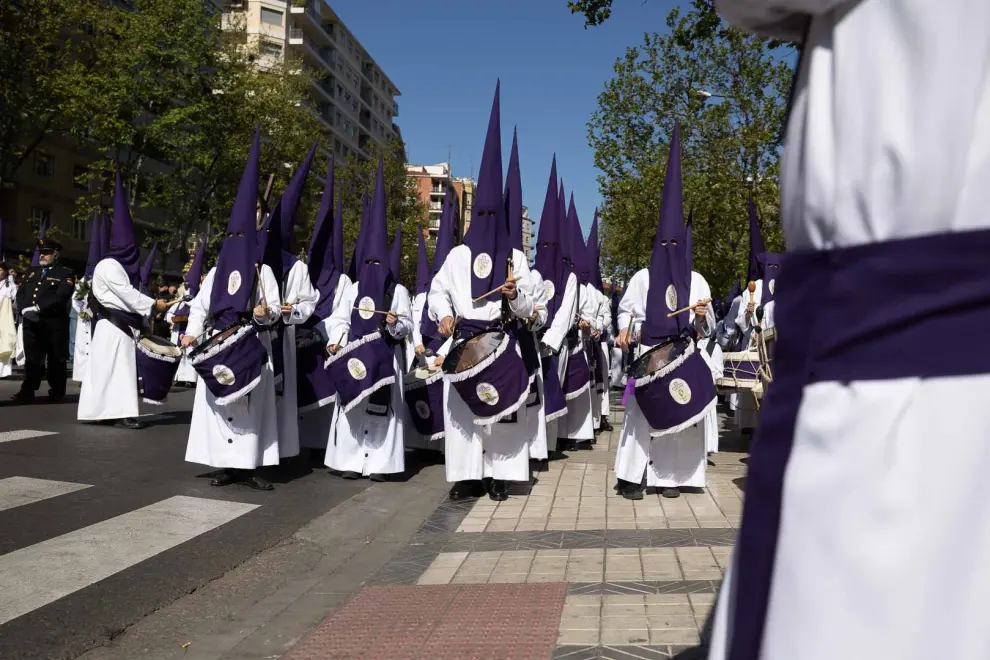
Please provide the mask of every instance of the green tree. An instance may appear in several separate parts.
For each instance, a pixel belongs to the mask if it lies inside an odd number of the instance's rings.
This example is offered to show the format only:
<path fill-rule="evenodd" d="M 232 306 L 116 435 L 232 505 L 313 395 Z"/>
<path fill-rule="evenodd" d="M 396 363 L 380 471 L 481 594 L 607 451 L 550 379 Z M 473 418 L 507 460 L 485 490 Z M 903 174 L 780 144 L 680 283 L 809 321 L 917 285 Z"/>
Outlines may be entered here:
<path fill-rule="evenodd" d="M 693 20 L 681 37 L 688 40 L 708 38 L 720 31 L 724 30 L 728 27 L 721 22 L 715 4 L 715 0 L 692 0 Z M 611 17 L 612 7 L 615 0 L 568 0 L 568 6 L 572 14 L 582 14 L 585 18 L 585 27 L 592 27 L 601 25 Z"/>
<path fill-rule="evenodd" d="M 745 270 L 748 229 L 746 198 L 752 193 L 757 202 L 768 249 L 780 249 L 782 242 L 778 214 L 778 176 L 781 133 L 791 72 L 786 48 L 746 34 L 724 24 L 697 37 L 696 27 L 705 17 L 697 7 L 683 15 L 677 8 L 667 16 L 668 34 L 645 34 L 642 45 L 630 48 L 614 65 L 615 76 L 606 83 L 589 125 L 589 141 L 594 150 L 603 197 L 602 224 L 604 269 L 622 280 L 648 264 L 652 241 L 643 241 L 644 232 L 652 236 L 657 222 L 669 142 L 675 121 L 680 121 L 685 212 L 694 216 L 694 268 L 705 275 L 716 293 L 724 292 Z"/>

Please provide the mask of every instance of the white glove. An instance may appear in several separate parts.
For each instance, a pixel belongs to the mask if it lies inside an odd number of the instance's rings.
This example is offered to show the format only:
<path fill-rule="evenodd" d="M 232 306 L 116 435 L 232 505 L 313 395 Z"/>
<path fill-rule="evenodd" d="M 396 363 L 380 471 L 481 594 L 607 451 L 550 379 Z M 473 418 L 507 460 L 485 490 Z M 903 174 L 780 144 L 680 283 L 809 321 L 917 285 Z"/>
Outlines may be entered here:
<path fill-rule="evenodd" d="M 40 309 L 36 304 L 34 306 L 27 308 L 22 311 L 22 315 L 26 318 L 33 321 L 37 320 L 39 317 L 39 313 Z"/>

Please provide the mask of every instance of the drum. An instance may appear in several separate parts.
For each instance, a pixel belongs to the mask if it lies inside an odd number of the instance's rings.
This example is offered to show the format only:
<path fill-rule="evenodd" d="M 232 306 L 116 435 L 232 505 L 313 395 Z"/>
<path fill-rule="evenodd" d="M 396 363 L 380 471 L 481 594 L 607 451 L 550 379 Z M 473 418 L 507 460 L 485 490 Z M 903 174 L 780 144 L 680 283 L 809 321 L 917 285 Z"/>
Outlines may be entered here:
<path fill-rule="evenodd" d="M 252 323 L 238 323 L 212 335 L 196 347 L 189 355 L 191 363 L 210 391 L 216 398 L 216 405 L 227 405 L 250 393 L 260 382 L 263 370 L 268 361 L 268 354 Z"/>
<path fill-rule="evenodd" d="M 329 371 L 337 390 L 337 400 L 341 407 L 341 412 L 347 413 L 380 390 L 395 383 L 394 349 L 386 343 L 379 329 L 361 338 L 349 342 L 326 360 L 325 367 Z M 376 410 L 379 404 L 375 404 Z"/>
<path fill-rule="evenodd" d="M 443 373 L 473 414 L 475 425 L 487 426 L 511 416 L 524 405 L 529 395 L 531 381 L 517 340 L 512 333 L 499 330 L 485 330 L 454 344 L 443 363 Z"/>
<path fill-rule="evenodd" d="M 403 380 L 405 401 L 410 413 L 410 417 L 416 430 L 427 442 L 444 439 L 443 371 L 439 369 L 418 368 L 407 374 Z"/>
<path fill-rule="evenodd" d="M 738 390 L 754 390 L 761 384 L 760 374 L 761 362 L 759 350 L 750 351 L 723 353 L 723 376 L 717 380 L 718 387 L 725 389 Z"/>
<path fill-rule="evenodd" d="M 710 368 L 698 351 L 695 342 L 688 337 L 681 336 L 672 338 L 645 351 L 629 368 L 628 376 L 632 380 L 637 404 L 651 428 L 651 437 L 658 437 L 679 432 L 702 421 L 709 409 L 716 404 L 716 388 Z"/>
<path fill-rule="evenodd" d="M 295 341 L 297 370 L 296 374 L 297 394 L 297 405 L 300 413 L 305 413 L 330 404 L 335 400 L 337 391 L 334 379 L 324 365 L 327 358 L 326 341 L 317 329 L 297 326 Z"/>
<path fill-rule="evenodd" d="M 163 404 L 166 400 L 182 358 L 182 350 L 167 339 L 152 335 L 143 335 L 136 342 L 136 358 L 138 390 L 144 402 L 157 405 Z"/>

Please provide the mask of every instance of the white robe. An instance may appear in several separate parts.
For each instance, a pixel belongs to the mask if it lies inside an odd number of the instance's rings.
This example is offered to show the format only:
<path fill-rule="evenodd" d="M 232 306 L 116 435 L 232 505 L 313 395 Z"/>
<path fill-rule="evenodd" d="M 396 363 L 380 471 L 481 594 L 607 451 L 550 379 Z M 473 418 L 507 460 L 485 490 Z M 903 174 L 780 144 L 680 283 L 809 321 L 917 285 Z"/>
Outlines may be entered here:
<path fill-rule="evenodd" d="M 546 357 L 556 353 L 558 357 L 558 378 L 561 386 L 565 378 L 569 356 L 566 346 L 566 336 L 575 325 L 578 305 L 578 285 L 576 276 L 572 273 L 567 277 L 564 292 L 556 291 L 552 292 L 554 296 L 564 296 L 544 334 L 541 345 L 541 357 Z M 566 412 L 561 417 L 545 422 L 548 448 L 549 453 L 556 450 L 561 431 L 560 427 L 562 419 L 566 416 Z M 545 296 L 551 292 L 545 281 Z M 548 304 L 553 297 L 547 297 Z"/>
<path fill-rule="evenodd" d="M 76 418 L 81 421 L 108 420 L 137 417 L 139 413 L 139 396 L 137 379 L 135 329 L 126 334 L 106 319 L 100 319 L 95 326 L 90 347 L 90 360 L 82 382 Z M 103 259 L 95 267 L 91 284 L 92 294 L 105 308 L 134 313 L 149 320 L 154 310 L 154 299 L 142 294 L 131 284 L 123 267 L 115 259 Z"/>
<path fill-rule="evenodd" d="M 770 590 L 759 658 L 763 660 L 990 658 L 986 613 L 990 608 L 990 563 L 986 497 L 986 467 L 990 461 L 990 373 L 977 375 L 818 382 L 802 386 L 792 434 L 784 472 L 765 485 L 748 476 L 746 511 L 760 494 L 782 488 L 782 498 L 766 502 L 780 514 L 778 529 L 761 526 L 760 533 L 776 536 L 771 579 L 762 582 Z M 990 2 L 916 0 L 841 2 L 834 0 L 720 0 L 721 11 L 736 25 L 793 39 L 811 17 L 781 164 L 781 216 L 789 249 L 822 251 L 935 234 L 989 229 L 990 114 L 987 110 L 990 66 L 985 29 L 990 25 Z M 709 658 L 725 659 L 731 633 L 726 609 L 754 606 L 736 591 L 734 572 L 749 569 L 741 561 L 732 566 L 723 583 Z M 904 299 L 933 294 L 918 277 L 905 280 Z M 917 349 L 937 351 L 958 338 L 950 332 Z M 757 438 L 750 466 L 765 461 Z M 862 295 L 872 295 L 875 283 L 864 277 Z M 822 305 L 829 304 L 829 291 L 821 291 Z"/>
<path fill-rule="evenodd" d="M 295 338 L 296 334 L 295 326 L 303 323 L 309 319 L 319 299 L 319 292 L 312 285 L 306 264 L 299 259 L 290 269 L 283 283 L 283 294 L 280 298 L 294 306 L 290 314 L 281 316 L 285 326 L 283 332 L 283 395 L 276 398 L 276 404 L 279 428 L 278 439 L 280 457 L 285 458 L 298 455 L 300 450 L 299 429 L 299 418 L 297 400 L 297 362 Z"/>
<path fill-rule="evenodd" d="M 299 443 L 301 448 L 320 449 L 326 449 L 332 426 L 336 403 L 332 401 L 322 406 L 314 408 L 299 414 Z M 344 291 L 350 286 L 351 282 L 347 275 L 342 273 L 339 278 L 333 296 L 333 302 L 331 313 L 338 308 Z M 314 327 L 323 337 L 324 342 L 329 341 L 324 325 L 321 321 Z"/>
<path fill-rule="evenodd" d="M 252 469 L 265 465 L 277 465 L 279 461 L 278 430 L 270 336 L 263 328 L 277 321 L 281 302 L 275 278 L 269 266 L 262 266 L 261 271 L 265 299 L 269 307 L 269 314 L 262 323 L 255 322 L 259 329 L 258 336 L 266 348 L 268 359 L 262 371 L 260 382 L 250 393 L 227 405 L 218 405 L 215 397 L 202 379 L 197 382 L 185 458 L 189 462 L 220 468 Z M 210 305 L 215 273 L 214 267 L 208 273 L 201 286 L 199 293 L 191 303 L 187 334 L 199 337 L 206 329 L 207 323 L 212 321 Z M 256 286 L 251 309 L 262 303 L 261 287 Z M 209 331 L 211 336 L 219 329 L 215 328 Z"/>
<path fill-rule="evenodd" d="M 174 379 L 177 382 L 191 383 L 196 384 L 199 376 L 185 352 L 182 357 Z M 178 347 L 185 332 L 181 332 L 175 328 L 174 313 L 183 303 L 179 302 L 174 304 L 167 310 L 165 318 L 168 323 L 173 325 L 173 329 L 170 336 L 171 341 Z"/>
<path fill-rule="evenodd" d="M 336 406 L 324 464 L 332 469 L 344 472 L 355 472 L 366 476 L 372 474 L 395 474 L 404 472 L 404 406 L 402 381 L 403 371 L 403 355 L 401 344 L 412 331 L 411 308 L 408 290 L 401 285 L 396 285 L 390 310 L 399 315 L 395 327 L 385 327 L 393 338 L 399 340 L 393 351 L 393 365 L 396 381 L 391 388 L 389 411 L 383 416 L 366 413 L 366 401 L 346 413 L 341 412 L 341 406 Z M 330 345 L 344 346 L 349 339 L 350 323 L 360 283 L 354 281 L 344 292 L 339 304 L 329 318 L 323 322 Z"/>
<path fill-rule="evenodd" d="M 724 372 L 722 351 L 714 337 L 701 338 L 697 343 L 697 347 L 712 371 L 713 379 L 721 378 Z M 719 429 L 717 407 L 712 407 L 708 412 L 704 420 L 705 440 L 707 453 L 717 453 L 719 445 Z M 710 347 L 712 351 L 710 356 L 708 352 Z"/>
<path fill-rule="evenodd" d="M 536 406 L 530 407 L 530 413 L 527 417 L 527 428 L 522 432 L 533 439 L 530 444 L 530 459 L 545 460 L 549 458 L 547 431 L 545 418 L 542 364 L 537 370 L 536 377 L 537 391 L 540 403 Z M 534 308 L 539 307 L 546 310 L 547 300 L 545 283 L 540 273 L 535 269 L 530 269 L 530 275 L 531 283 L 534 294 Z M 538 314 L 530 329 L 534 335 L 534 340 L 539 348 L 536 334 L 541 327 L 539 319 L 541 318 Z M 542 318 L 546 317 L 545 310 Z"/>
<path fill-rule="evenodd" d="M 88 295 L 80 299 L 76 298 L 74 293 L 71 304 L 76 314 L 73 359 L 72 381 L 82 382 L 88 365 L 91 346 L 92 334 L 91 311 L 87 302 Z"/>
<path fill-rule="evenodd" d="M 593 393 L 590 384 L 588 388 L 581 391 L 567 401 L 568 414 L 560 419 L 558 430 L 560 437 L 581 442 L 591 442 L 595 436 L 595 427 L 593 415 Z M 597 318 L 598 304 L 594 291 L 589 285 L 580 285 L 579 308 L 579 315 L 581 320 L 587 321 L 594 327 Z M 578 358 L 580 352 L 584 352 L 585 343 L 591 341 L 590 330 L 584 330 L 578 329 L 580 339 L 577 348 L 571 349 L 570 359 Z"/>
<path fill-rule="evenodd" d="M 641 484 L 645 471 L 647 487 L 704 487 L 706 483 L 706 470 L 707 460 L 705 424 L 698 423 L 682 431 L 657 438 L 651 438 L 651 428 L 642 413 L 634 396 L 629 396 L 620 437 L 620 444 L 616 454 L 615 469 L 618 479 Z M 631 317 L 637 326 L 644 321 L 650 283 L 648 268 L 639 271 L 631 278 L 620 303 L 619 314 L 620 327 L 626 327 Z M 711 298 L 709 285 L 699 273 L 692 272 L 689 302 Z M 709 302 L 705 323 L 701 329 L 703 335 L 711 335 L 714 330 L 714 310 Z M 695 323 L 694 311 L 689 311 L 689 323 Z M 639 351 L 649 348 L 641 345 Z"/>
<path fill-rule="evenodd" d="M 600 342 L 602 355 L 605 361 L 603 372 L 606 382 L 602 383 L 603 390 L 600 395 L 600 414 L 607 418 L 611 414 L 610 394 L 612 366 L 611 362 L 612 354 L 609 342 L 612 338 L 612 323 L 611 300 L 600 291 L 601 302 L 599 315 L 601 330 Z"/>
<path fill-rule="evenodd" d="M 4 352 L 11 351 L 0 359 L 0 378 L 10 377 L 17 350 L 17 328 L 15 324 L 16 293 L 17 289 L 16 285 L 8 279 L 4 279 L 0 284 L 0 312 L 1 316 L 0 324 L 0 347 Z"/>
<path fill-rule="evenodd" d="M 447 482 L 478 480 L 487 477 L 499 480 L 528 481 L 530 477 L 529 464 L 529 449 L 534 437 L 525 435 L 531 427 L 528 416 L 539 414 L 523 405 L 518 411 L 516 423 L 498 423 L 483 427 L 473 424 L 474 416 L 455 390 L 445 378 L 444 389 L 445 415 L 445 459 Z M 433 281 L 429 295 L 430 314 L 434 319 L 441 320 L 447 316 L 492 322 L 500 317 L 502 305 L 500 296 L 493 295 L 477 303 L 472 303 L 472 253 L 465 244 L 452 249 Z M 512 314 L 518 318 L 528 318 L 533 314 L 535 294 L 528 264 L 522 252 L 513 250 L 513 275 L 517 280 L 517 298 L 508 304 Z M 537 314 L 543 323 L 547 311 L 541 310 Z M 504 280 L 500 277 L 495 277 L 496 284 Z"/>

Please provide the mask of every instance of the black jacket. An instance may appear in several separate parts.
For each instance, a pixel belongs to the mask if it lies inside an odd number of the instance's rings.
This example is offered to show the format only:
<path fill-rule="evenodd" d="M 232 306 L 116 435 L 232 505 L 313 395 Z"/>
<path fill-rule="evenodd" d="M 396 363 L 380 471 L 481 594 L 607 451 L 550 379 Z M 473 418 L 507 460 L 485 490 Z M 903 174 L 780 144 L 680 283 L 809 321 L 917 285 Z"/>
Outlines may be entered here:
<path fill-rule="evenodd" d="M 39 318 L 50 320 L 63 320 L 68 323 L 70 302 L 75 286 L 75 276 L 72 270 L 57 263 L 48 267 L 48 272 L 42 277 L 43 266 L 31 267 L 25 275 L 15 298 L 19 312 L 34 306 L 39 307 Z"/>

